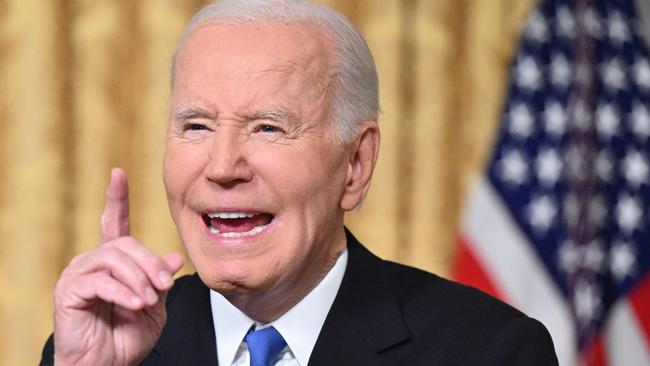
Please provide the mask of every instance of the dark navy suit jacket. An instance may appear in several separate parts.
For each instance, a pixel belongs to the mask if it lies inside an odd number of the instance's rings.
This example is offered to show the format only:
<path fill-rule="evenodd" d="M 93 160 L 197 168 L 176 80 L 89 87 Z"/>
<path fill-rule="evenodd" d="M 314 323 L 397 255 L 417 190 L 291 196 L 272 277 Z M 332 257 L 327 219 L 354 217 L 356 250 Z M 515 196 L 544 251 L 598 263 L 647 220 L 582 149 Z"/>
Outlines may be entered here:
<path fill-rule="evenodd" d="M 550 335 L 542 324 L 511 307 L 477 290 L 457 284 L 426 272 L 380 259 L 369 252 L 348 232 L 348 265 L 339 291 L 327 317 L 309 361 L 309 366 L 324 365 L 453 365 L 461 366 L 492 365 L 549 366 L 558 365 Z M 180 365 L 217 365 L 216 344 L 208 289 L 196 275 L 178 278 L 167 299 L 168 319 L 157 344 L 141 365 L 151 366 Z M 42 365 L 52 365 L 53 341 L 50 337 L 43 351 Z"/>

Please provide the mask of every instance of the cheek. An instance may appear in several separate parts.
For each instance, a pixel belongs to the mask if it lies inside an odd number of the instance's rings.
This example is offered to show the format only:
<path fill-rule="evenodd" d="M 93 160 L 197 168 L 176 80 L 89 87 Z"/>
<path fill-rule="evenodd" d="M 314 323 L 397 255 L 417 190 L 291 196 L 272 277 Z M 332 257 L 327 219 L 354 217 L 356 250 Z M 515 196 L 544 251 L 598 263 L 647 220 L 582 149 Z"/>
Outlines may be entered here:
<path fill-rule="evenodd" d="M 177 145 L 173 145 L 166 148 L 163 160 L 163 179 L 164 183 L 170 203 L 180 199 L 196 177 L 200 176 L 204 165 L 200 158 L 202 155 L 196 148 L 192 149 L 187 146 Z"/>
<path fill-rule="evenodd" d="M 340 160 L 330 160 L 323 157 L 330 156 L 337 156 L 329 152 L 320 152 L 316 150 L 309 153 L 288 154 L 276 157 L 273 161 L 266 160 L 264 168 L 268 172 L 267 176 L 272 177 L 277 193 L 282 196 L 286 204 L 315 208 L 320 211 L 337 207 L 344 188 L 346 175 L 346 167 L 341 165 Z"/>
<path fill-rule="evenodd" d="M 302 206 L 306 204 L 309 199 L 313 199 L 313 195 L 318 192 L 320 183 L 318 177 L 321 173 L 318 166 L 317 159 L 311 159 L 311 162 L 309 156 L 297 154 L 279 154 L 272 159 L 266 158 L 254 165 L 259 168 L 256 169 L 259 175 L 264 175 L 263 179 L 269 182 L 275 192 L 281 197 L 285 204 Z"/>

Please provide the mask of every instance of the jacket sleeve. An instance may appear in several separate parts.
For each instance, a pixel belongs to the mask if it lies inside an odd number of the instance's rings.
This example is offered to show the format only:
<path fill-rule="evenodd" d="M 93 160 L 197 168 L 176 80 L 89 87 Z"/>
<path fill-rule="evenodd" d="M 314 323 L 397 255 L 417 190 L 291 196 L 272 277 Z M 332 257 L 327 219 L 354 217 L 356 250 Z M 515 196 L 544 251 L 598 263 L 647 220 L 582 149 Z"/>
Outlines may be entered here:
<path fill-rule="evenodd" d="M 481 360 L 480 365 L 485 366 L 499 365 L 518 366 L 557 366 L 558 362 L 551 337 L 549 333 L 542 323 L 534 319 L 526 317 L 519 317 L 510 321 L 503 327 L 499 331 L 494 337 L 487 348 L 485 353 Z"/>

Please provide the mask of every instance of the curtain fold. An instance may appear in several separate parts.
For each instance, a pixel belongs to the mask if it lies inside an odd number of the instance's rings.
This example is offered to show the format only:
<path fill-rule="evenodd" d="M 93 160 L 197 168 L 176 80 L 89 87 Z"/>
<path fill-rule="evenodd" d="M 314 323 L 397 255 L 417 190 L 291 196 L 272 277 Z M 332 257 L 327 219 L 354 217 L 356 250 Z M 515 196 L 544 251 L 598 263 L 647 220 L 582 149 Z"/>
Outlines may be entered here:
<path fill-rule="evenodd" d="M 0 252 L 0 322 L 3 328 L 0 351 L 3 365 L 21 365 L 36 359 L 27 353 L 37 351 L 32 345 L 42 341 L 43 331 L 51 322 L 51 293 L 59 268 L 60 250 L 65 246 L 66 181 L 59 178 L 66 165 L 64 140 L 69 127 L 62 123 L 65 113 L 65 77 L 59 72 L 65 65 L 65 58 L 57 49 L 64 36 L 58 27 L 62 14 L 54 1 L 36 1 L 32 3 L 19 0 L 3 1 L 0 26 L 2 50 L 0 54 L 0 117 L 2 121 L 0 134 L 2 179 L 0 185 L 0 228 L 2 244 Z M 37 4 L 39 11 L 31 11 Z M 19 15 L 31 13 L 29 17 Z"/>
<path fill-rule="evenodd" d="M 186 23 L 203 0 L 0 0 L 0 240 L 0 320 L 3 330 L 0 336 L 0 365 L 36 365 L 43 342 L 52 329 L 52 290 L 62 269 L 74 255 L 94 247 L 98 240 L 98 227 L 110 166 L 126 167 L 131 185 L 132 235 L 159 253 L 183 249 L 168 213 L 161 177 L 161 161 L 168 110 L 170 60 Z M 360 239 L 379 255 L 445 275 L 454 250 L 453 243 L 459 211 L 466 193 L 487 157 L 500 110 L 506 73 L 525 15 L 534 0 L 410 0 L 388 1 L 366 0 L 322 0 L 348 16 L 366 37 L 376 59 L 380 75 L 382 147 L 371 190 L 361 208 L 347 216 L 346 223 Z M 187 264 L 182 273 L 194 271 Z"/>

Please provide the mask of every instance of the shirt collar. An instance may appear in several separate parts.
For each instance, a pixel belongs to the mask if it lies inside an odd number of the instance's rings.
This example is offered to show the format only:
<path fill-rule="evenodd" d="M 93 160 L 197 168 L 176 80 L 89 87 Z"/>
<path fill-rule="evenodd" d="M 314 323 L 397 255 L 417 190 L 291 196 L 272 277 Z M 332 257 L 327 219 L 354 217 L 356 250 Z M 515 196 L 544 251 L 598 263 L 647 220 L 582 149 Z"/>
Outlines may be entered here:
<path fill-rule="evenodd" d="M 334 265 L 317 286 L 298 303 L 278 319 L 268 325 L 275 327 L 285 340 L 299 365 L 306 366 L 326 318 L 340 286 L 347 266 L 348 253 L 346 248 L 341 254 Z M 220 365 L 231 365 L 238 349 L 244 337 L 255 321 L 247 316 L 216 291 L 210 289 L 210 298 L 215 332 L 218 360 Z"/>

